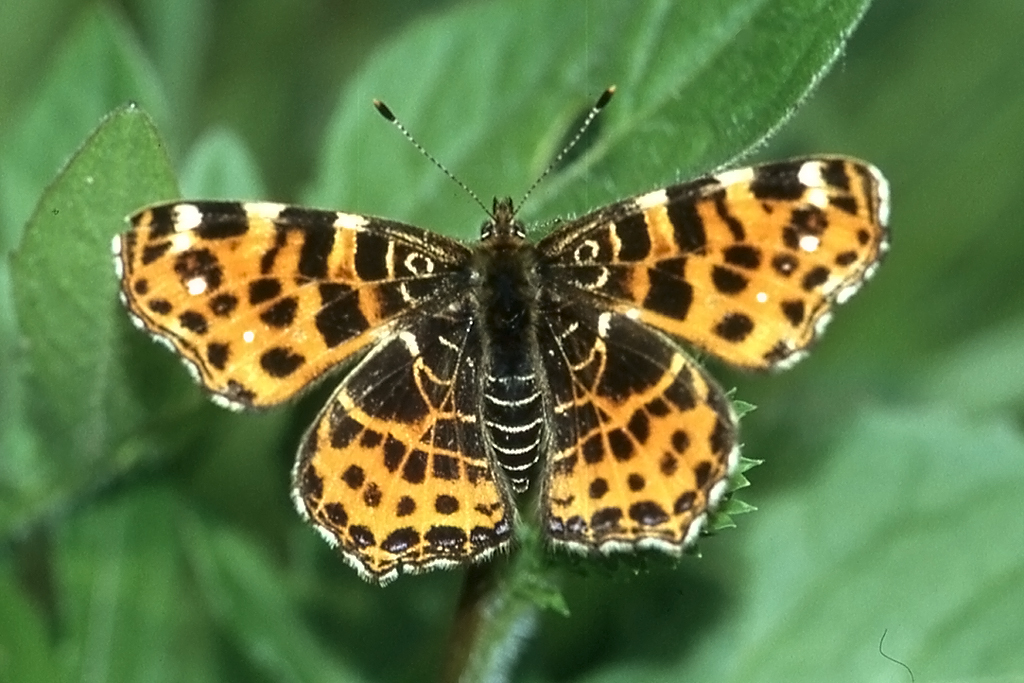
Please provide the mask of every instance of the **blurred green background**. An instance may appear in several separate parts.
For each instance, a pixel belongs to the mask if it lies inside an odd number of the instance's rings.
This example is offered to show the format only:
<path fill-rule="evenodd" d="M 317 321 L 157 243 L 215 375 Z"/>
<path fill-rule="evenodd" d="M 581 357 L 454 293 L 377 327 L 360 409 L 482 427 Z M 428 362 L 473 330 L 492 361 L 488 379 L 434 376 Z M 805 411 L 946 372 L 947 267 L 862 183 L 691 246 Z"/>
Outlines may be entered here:
<path fill-rule="evenodd" d="M 463 572 L 404 577 L 384 590 L 361 582 L 296 516 L 288 500 L 288 475 L 297 440 L 331 390 L 323 386 L 290 407 L 246 416 L 211 406 L 171 355 L 131 329 L 119 306 L 106 244 L 137 205 L 177 195 L 291 201 L 383 215 L 472 239 L 482 219 L 479 210 L 371 110 L 370 98 L 384 98 L 427 148 L 481 195 L 520 195 L 549 160 L 576 118 L 609 83 L 620 87 L 583 159 L 551 177 L 523 212 L 542 222 L 724 165 L 776 125 L 825 62 L 863 3 L 850 0 L 674 2 L 323 2 L 287 0 L 126 0 L 120 3 L 15 0 L 0 4 L 0 363 L 0 681 L 419 681 L 439 670 Z M 848 153 L 873 161 L 891 180 L 893 251 L 873 282 L 841 311 L 811 358 L 783 376 L 749 376 L 714 367 L 723 384 L 759 408 L 743 420 L 744 455 L 762 460 L 741 498 L 760 509 L 700 545 L 703 556 L 646 572 L 553 569 L 571 614 L 540 613 L 512 676 L 527 681 L 905 681 L 910 676 L 878 648 L 910 665 L 917 680 L 1024 681 L 1024 75 L 1024 3 L 877 0 L 820 86 L 776 135 L 742 162 L 818 152 Z M 58 172 L 106 114 L 131 100 L 153 118 L 159 138 L 135 109 L 115 114 L 116 133 L 96 136 L 58 180 Z"/>

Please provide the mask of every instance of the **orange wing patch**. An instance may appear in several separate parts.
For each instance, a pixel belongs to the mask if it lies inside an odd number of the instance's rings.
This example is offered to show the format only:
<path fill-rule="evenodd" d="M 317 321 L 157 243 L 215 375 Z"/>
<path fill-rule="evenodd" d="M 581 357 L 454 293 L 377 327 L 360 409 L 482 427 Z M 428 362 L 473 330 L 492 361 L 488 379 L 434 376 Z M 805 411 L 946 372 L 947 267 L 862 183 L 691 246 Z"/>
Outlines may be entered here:
<path fill-rule="evenodd" d="M 576 551 L 629 551 L 643 547 L 678 553 L 697 536 L 706 521 L 706 513 L 724 497 L 728 477 L 738 463 L 736 417 L 723 391 L 696 365 L 684 357 L 667 339 L 620 314 L 590 310 L 563 300 L 551 304 L 546 328 L 540 335 L 553 404 L 552 445 L 543 496 L 543 526 L 552 541 Z"/>
<path fill-rule="evenodd" d="M 479 413 L 478 382 L 480 343 L 470 312 L 465 308 L 419 319 L 407 330 L 379 342 L 345 379 L 307 435 L 301 447 L 294 475 L 294 497 L 298 509 L 363 577 L 384 584 L 401 574 L 483 560 L 510 542 L 515 509 L 508 486 L 495 474 L 495 463 L 487 456 Z"/>
<path fill-rule="evenodd" d="M 834 304 L 845 302 L 872 275 L 888 246 L 888 186 L 878 171 L 871 165 L 848 158 L 797 159 L 733 171 L 660 190 L 608 207 L 578 221 L 546 239 L 539 247 L 553 254 L 552 275 L 596 296 L 604 304 L 685 340 L 727 362 L 748 369 L 785 368 L 802 358 L 829 321 Z"/>
<path fill-rule="evenodd" d="M 270 406 L 292 397 L 336 365 L 386 332 L 388 325 L 430 298 L 455 289 L 452 274 L 468 256 L 468 250 L 458 243 L 411 227 L 361 216 L 267 204 L 202 202 L 164 204 L 143 210 L 130 219 L 132 230 L 114 238 L 114 251 L 121 278 L 121 295 L 136 324 L 180 354 L 200 381 L 223 406 L 234 408 Z"/>

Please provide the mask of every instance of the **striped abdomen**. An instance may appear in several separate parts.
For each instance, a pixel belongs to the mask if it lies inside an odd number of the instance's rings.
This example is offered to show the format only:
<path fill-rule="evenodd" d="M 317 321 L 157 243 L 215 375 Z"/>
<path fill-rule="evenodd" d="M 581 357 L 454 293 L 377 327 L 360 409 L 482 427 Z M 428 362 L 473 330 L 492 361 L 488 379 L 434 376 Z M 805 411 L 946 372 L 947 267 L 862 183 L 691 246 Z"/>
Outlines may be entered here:
<path fill-rule="evenodd" d="M 483 413 L 487 436 L 499 463 L 506 472 L 513 488 L 519 493 L 527 489 L 535 466 L 539 458 L 543 434 L 542 402 L 535 377 L 532 373 L 497 376 L 488 376 L 484 384 Z"/>

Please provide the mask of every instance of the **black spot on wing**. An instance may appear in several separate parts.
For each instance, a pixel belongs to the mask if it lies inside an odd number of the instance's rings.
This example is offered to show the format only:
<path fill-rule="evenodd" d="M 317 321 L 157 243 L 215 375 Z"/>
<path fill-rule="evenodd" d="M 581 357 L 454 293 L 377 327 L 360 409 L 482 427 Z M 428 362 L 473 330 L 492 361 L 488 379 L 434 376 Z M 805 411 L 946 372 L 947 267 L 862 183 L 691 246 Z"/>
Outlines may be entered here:
<path fill-rule="evenodd" d="M 256 305 L 275 298 L 282 292 L 280 281 L 275 278 L 263 278 L 252 281 L 249 285 L 249 304 Z"/>
<path fill-rule="evenodd" d="M 420 536 L 418 532 L 410 527 L 403 527 L 392 532 L 381 542 L 380 547 L 384 550 L 393 554 L 401 554 L 420 543 Z"/>
<path fill-rule="evenodd" d="M 227 344 L 214 342 L 209 344 L 207 348 L 207 360 L 213 367 L 219 370 L 223 370 L 229 357 L 230 348 Z"/>
<path fill-rule="evenodd" d="M 746 276 L 730 268 L 717 265 L 712 268 L 712 281 L 716 289 L 723 294 L 736 294 L 742 292 L 747 286 L 749 282 Z"/>
<path fill-rule="evenodd" d="M 260 365 L 267 374 L 277 378 L 287 377 L 293 373 L 306 361 L 303 355 L 296 353 L 285 347 L 274 347 L 263 353 L 260 358 Z"/>
<path fill-rule="evenodd" d="M 804 321 L 805 315 L 805 305 L 803 300 L 790 300 L 782 302 L 781 309 L 784 315 L 793 327 L 797 327 Z"/>
<path fill-rule="evenodd" d="M 803 162 L 799 161 L 788 161 L 764 165 L 754 169 L 754 177 L 750 184 L 750 190 L 756 199 L 792 201 L 802 197 L 806 187 L 798 178 L 799 170 Z"/>
<path fill-rule="evenodd" d="M 326 277 L 328 273 L 328 258 L 333 248 L 336 232 L 333 226 L 329 225 L 311 225 L 303 234 L 304 239 L 300 252 L 298 268 L 300 274 L 311 279 L 321 279 Z"/>
<path fill-rule="evenodd" d="M 632 504 L 629 509 L 629 517 L 638 523 L 642 526 L 655 526 L 668 521 L 669 517 L 665 511 L 658 503 L 649 500 L 647 501 L 642 501 Z"/>
<path fill-rule="evenodd" d="M 182 327 L 195 334 L 202 335 L 206 334 L 208 330 L 208 324 L 206 318 L 201 314 L 195 311 L 188 310 L 181 313 L 179 317 L 179 322 Z"/>
<path fill-rule="evenodd" d="M 389 239 L 381 235 L 366 231 L 357 233 L 356 240 L 356 248 L 354 259 L 356 273 L 361 279 L 369 281 L 382 280 L 388 278 L 387 257 Z"/>
<path fill-rule="evenodd" d="M 851 215 L 858 216 L 858 205 L 856 199 L 852 196 L 838 196 L 829 199 L 829 204 Z"/>
<path fill-rule="evenodd" d="M 143 265 L 147 265 L 157 260 L 167 252 L 171 245 L 170 241 L 163 241 L 153 244 L 149 244 L 144 247 L 142 252 L 141 261 Z"/>
<path fill-rule="evenodd" d="M 322 304 L 314 320 L 326 346 L 332 348 L 362 333 L 369 327 L 369 323 L 359 306 L 359 300 L 352 288 L 342 283 L 320 283 L 319 288 Z"/>
<path fill-rule="evenodd" d="M 196 205 L 202 216 L 201 221 L 195 232 L 203 239 L 214 240 L 235 237 L 245 234 L 249 227 L 248 216 L 243 206 L 237 202 L 220 202 L 210 201 Z"/>
<path fill-rule="evenodd" d="M 761 261 L 761 253 L 755 246 L 744 244 L 730 246 L 724 250 L 724 258 L 727 263 L 747 269 L 753 270 L 759 268 Z"/>
<path fill-rule="evenodd" d="M 750 317 L 742 313 L 730 313 L 723 317 L 719 323 L 715 326 L 714 331 L 721 338 L 731 342 L 737 343 L 743 341 L 754 328 L 754 324 Z"/>
<path fill-rule="evenodd" d="M 217 258 L 207 248 L 185 250 L 175 258 L 174 269 L 182 283 L 187 283 L 194 279 L 200 279 L 205 282 L 208 291 L 214 291 L 222 285 L 223 271 Z"/>
<path fill-rule="evenodd" d="M 828 280 L 830 273 L 828 269 L 822 266 L 817 266 L 806 273 L 801 284 L 804 290 L 811 291 L 823 284 Z"/>
<path fill-rule="evenodd" d="M 849 177 L 846 171 L 846 163 L 840 159 L 832 159 L 823 163 L 821 167 L 821 175 L 825 182 L 830 186 L 844 190 L 850 190 Z"/>
<path fill-rule="evenodd" d="M 262 321 L 271 326 L 281 328 L 287 327 L 292 324 L 298 307 L 298 300 L 294 297 L 288 297 L 278 301 L 261 313 L 260 318 Z"/>
<path fill-rule="evenodd" d="M 166 236 L 174 232 L 174 225 L 173 212 L 177 206 L 173 204 L 166 204 L 159 206 L 153 207 L 133 217 L 132 222 L 133 227 L 138 227 L 142 218 L 149 214 L 150 240 Z"/>
<path fill-rule="evenodd" d="M 691 285 L 683 279 L 674 276 L 660 268 L 648 269 L 649 283 L 649 289 L 643 303 L 643 307 L 652 311 L 680 321 L 686 318 L 693 301 L 693 291 Z"/>
<path fill-rule="evenodd" d="M 703 251 L 708 243 L 708 237 L 705 231 L 705 227 L 696 206 L 691 197 L 678 201 L 673 201 L 670 196 L 668 208 L 666 207 L 673 230 L 673 236 L 677 246 L 683 254 Z"/>
<path fill-rule="evenodd" d="M 423 535 L 429 546 L 427 551 L 437 554 L 461 554 L 468 538 L 465 532 L 459 527 L 440 525 L 434 525 Z"/>
<path fill-rule="evenodd" d="M 210 301 L 209 306 L 210 310 L 216 315 L 222 317 L 229 316 L 235 309 L 238 303 L 237 297 L 229 293 L 223 293 L 216 296 Z"/>
<path fill-rule="evenodd" d="M 651 246 L 648 226 L 643 215 L 638 213 L 627 216 L 616 221 L 615 230 L 620 242 L 618 260 L 628 262 L 642 260 L 648 256 Z"/>
<path fill-rule="evenodd" d="M 717 215 L 725 223 L 735 241 L 739 242 L 745 240 L 745 232 L 742 224 L 729 210 L 726 198 L 726 191 L 723 189 L 714 194 L 714 203 Z"/>

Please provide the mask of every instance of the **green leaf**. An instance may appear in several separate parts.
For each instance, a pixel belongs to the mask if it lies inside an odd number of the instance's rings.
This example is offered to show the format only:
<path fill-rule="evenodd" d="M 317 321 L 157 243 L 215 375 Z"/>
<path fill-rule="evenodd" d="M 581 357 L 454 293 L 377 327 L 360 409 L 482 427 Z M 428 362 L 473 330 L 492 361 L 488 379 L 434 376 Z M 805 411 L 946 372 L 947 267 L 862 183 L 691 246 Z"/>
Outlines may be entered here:
<path fill-rule="evenodd" d="M 261 549 L 229 529 L 205 526 L 193 520 L 186 534 L 189 557 L 203 597 L 221 628 L 251 663 L 264 672 L 269 680 L 322 682 L 339 681 L 350 682 L 358 680 L 354 673 L 338 662 L 332 652 L 320 644 L 304 623 L 279 569 L 272 564 Z"/>
<path fill-rule="evenodd" d="M 8 249 L 18 241 L 22 226 L 33 210 L 33 204 L 55 173 L 86 136 L 108 112 L 131 101 L 145 108 L 158 120 L 165 121 L 167 112 L 166 102 L 153 71 L 133 37 L 119 18 L 101 6 L 85 13 L 70 36 L 66 38 L 26 112 L 9 126 L 5 126 L 0 141 L 0 247 Z"/>
<path fill-rule="evenodd" d="M 137 21 L 140 42 L 145 44 L 161 83 L 174 108 L 174 117 L 160 118 L 162 132 L 166 138 L 177 140 L 183 137 L 182 132 L 190 129 L 196 113 L 195 107 L 204 75 L 202 69 L 206 64 L 211 46 L 209 39 L 215 28 L 214 4 L 209 0 L 177 0 L 171 3 L 160 0 L 131 0 L 127 4 Z"/>
<path fill-rule="evenodd" d="M 176 196 L 175 182 L 161 143 L 149 118 L 132 105 L 111 114 L 81 148 L 41 199 L 12 264 L 13 284 L 20 324 L 27 345 L 31 384 L 30 406 L 35 424 L 46 427 L 40 434 L 46 445 L 48 486 L 29 495 L 25 505 L 63 495 L 88 482 L 93 482 L 126 465 L 117 458 L 135 459 L 138 449 L 118 452 L 116 448 L 142 417 L 144 406 L 134 396 L 131 379 L 125 371 L 125 349 L 119 339 L 125 327 L 125 317 L 117 302 L 117 283 L 110 253 L 111 236 L 124 228 L 124 216 L 142 204 L 158 199 Z M 165 395 L 163 389 L 150 395 Z"/>
<path fill-rule="evenodd" d="M 676 662 L 609 669 L 587 681 L 643 680 L 648 681 L 706 680 L 727 682 L 900 680 L 906 674 L 877 653 L 879 639 L 888 628 L 885 651 L 911 666 L 918 680 L 977 680 L 1019 674 L 1024 668 L 1024 620 L 1019 619 L 1024 610 L 1024 529 L 1019 512 L 1020 491 L 1024 488 L 1024 438 L 1012 423 L 997 418 L 978 423 L 946 408 L 906 410 L 888 409 L 861 413 L 836 446 L 825 467 L 785 493 L 757 503 L 761 511 L 744 522 L 742 532 L 747 541 L 734 563 L 746 569 L 737 582 L 744 593 L 722 620 Z"/>
<path fill-rule="evenodd" d="M 19 97 L 39 79 L 49 55 L 67 20 L 68 0 L 42 0 L 35 2 L 0 2 L 0 86 L 0 121 L 9 121 L 18 105 Z"/>
<path fill-rule="evenodd" d="M 97 505 L 62 528 L 55 545 L 55 572 L 60 593 L 61 639 L 59 650 L 64 679 L 143 683 L 216 680 L 216 669 L 210 644 L 214 634 L 205 617 L 202 600 L 193 589 L 180 546 L 183 524 L 189 513 L 178 498 L 164 489 L 143 487 L 127 497 Z"/>
<path fill-rule="evenodd" d="M 323 164 L 308 196 L 312 203 L 412 220 L 458 237 L 474 238 L 484 214 L 381 120 L 368 103 L 373 96 L 384 99 L 425 147 L 487 199 L 494 195 L 519 197 L 552 159 L 580 116 L 606 86 L 617 83 L 618 94 L 602 115 L 587 164 L 576 164 L 548 179 L 524 210 L 531 214 L 577 211 L 709 170 L 737 156 L 778 126 L 831 64 L 869 3 L 865 0 L 749 0 L 556 3 L 534 0 L 472 4 L 416 25 L 375 56 L 345 92 L 330 125 Z"/>
<path fill-rule="evenodd" d="M 48 683 L 58 679 L 58 670 L 50 644 L 45 623 L 36 604 L 31 601 L 5 566 L 0 569 L 0 681 L 16 683 Z"/>
<path fill-rule="evenodd" d="M 232 130 L 225 128 L 216 128 L 209 131 L 197 141 L 182 165 L 181 182 L 182 196 L 191 198 L 243 200 L 259 200 L 267 195 L 257 165 L 244 141 Z"/>
<path fill-rule="evenodd" d="M 1024 409 L 1024 361 L 1021 356 L 1024 345 L 1024 319 L 1019 317 L 1005 322 L 996 329 L 988 330 L 956 348 L 921 374 L 921 393 L 930 400 L 960 407 L 983 415 L 1005 408 Z"/>
<path fill-rule="evenodd" d="M 23 224 L 56 171 L 109 110 L 131 99 L 152 105 L 158 113 L 164 111 L 163 98 L 144 57 L 119 19 L 101 7 L 74 18 L 72 31 L 57 45 L 28 106 L 0 127 L 0 379 L 0 448 L 4 454 L 0 478 L 9 495 L 0 500 L 0 529 L 5 528 L 14 511 L 50 498 L 55 480 L 71 473 L 62 470 L 62 461 L 74 457 L 75 450 L 66 443 L 55 451 L 61 458 L 40 462 L 36 430 L 48 436 L 67 431 L 68 424 L 53 423 L 49 408 L 29 419 L 27 401 L 48 402 L 37 394 L 30 395 L 23 382 L 30 371 L 38 381 L 40 367 L 30 367 L 45 346 L 54 366 L 64 363 L 63 351 L 75 343 L 72 335 L 84 330 L 83 342 L 95 342 L 105 326 L 94 321 L 110 300 L 95 308 L 97 300 L 86 297 L 81 287 L 110 273 L 109 246 L 100 248 L 119 227 L 129 207 L 113 204 L 108 208 L 118 212 L 115 222 L 82 222 L 108 218 L 110 214 L 47 214 L 66 208 L 68 185 L 53 184 L 47 194 L 49 205 L 37 210 L 32 224 L 48 224 L 50 228 L 27 227 Z M 45 370 L 60 403 L 78 402 L 84 411 L 98 396 L 66 393 L 81 388 L 79 369 L 92 376 L 99 368 L 87 360 L 76 366 L 70 355 L 66 372 L 54 376 L 52 366 Z M 22 239 L 23 229 L 36 232 L 24 240 L 40 251 L 64 256 L 46 265 L 30 254 L 20 282 L 12 282 L 9 254 Z M 56 306 L 30 314 L 37 321 L 49 316 L 50 328 L 19 329 L 16 323 L 14 296 L 24 297 L 31 288 L 30 306 Z M 90 191 L 97 204 L 104 200 L 106 169 L 92 163 L 91 170 L 78 176 L 79 184 L 87 175 L 96 181 Z M 72 302 L 60 300 L 68 293 L 90 310 L 79 309 L 80 328 L 63 326 L 62 317 Z M 80 436 L 87 450 L 101 440 L 108 425 L 93 421 Z M 64 270 L 73 255 L 95 247 L 94 258 L 80 263 L 81 269 Z M 107 160 L 113 164 L 136 153 L 129 145 Z M 82 232 L 102 230 L 102 240 L 93 243 Z M 48 280 L 48 267 L 60 274 L 56 280 Z M 157 162 L 166 166 L 166 157 L 161 149 Z M 84 357 L 100 349 L 78 349 Z M 48 283 L 64 287 L 46 292 Z M 61 380 L 67 376 L 72 380 L 66 387 Z M 121 182 L 135 183 L 130 175 Z M 42 341 L 34 335 L 54 337 Z"/>

